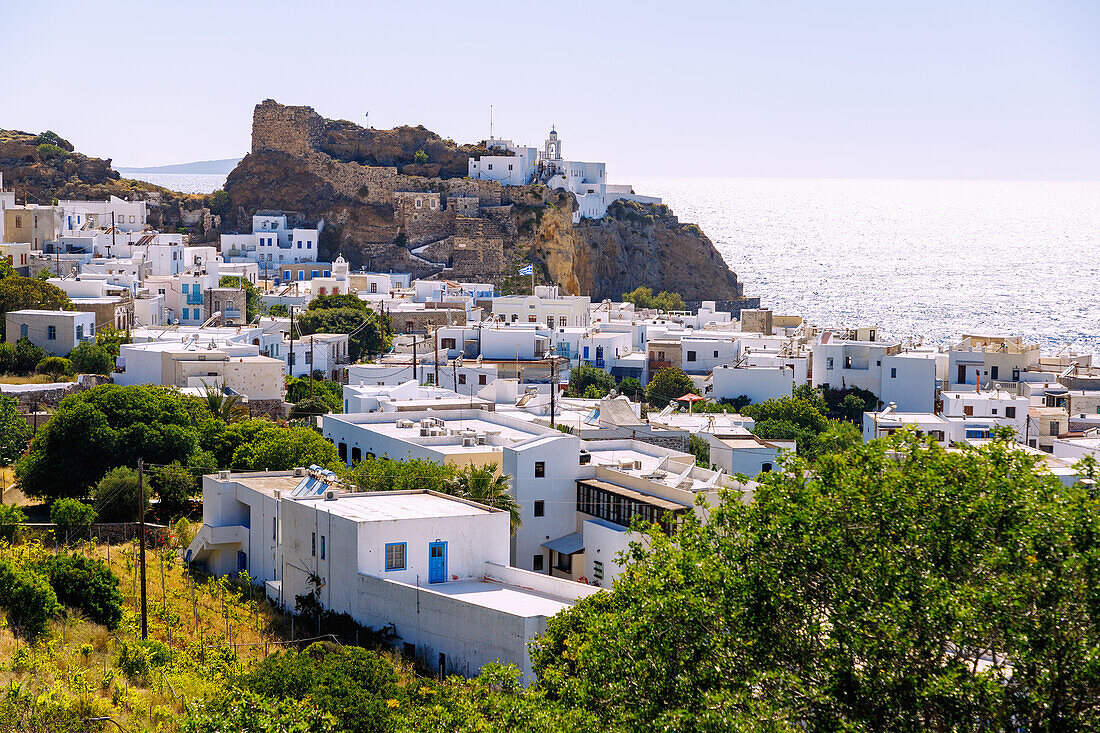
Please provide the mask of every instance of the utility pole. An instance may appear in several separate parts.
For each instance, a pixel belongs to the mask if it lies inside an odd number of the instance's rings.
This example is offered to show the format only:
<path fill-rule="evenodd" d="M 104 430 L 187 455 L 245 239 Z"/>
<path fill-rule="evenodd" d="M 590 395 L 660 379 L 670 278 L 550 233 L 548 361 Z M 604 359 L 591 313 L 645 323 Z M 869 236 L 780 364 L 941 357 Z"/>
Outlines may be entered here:
<path fill-rule="evenodd" d="M 147 606 L 145 550 L 146 538 L 144 514 L 144 498 L 143 459 L 138 458 L 138 489 L 139 543 L 140 578 L 141 632 L 143 641 L 147 638 Z"/>
<path fill-rule="evenodd" d="M 550 426 L 555 428 L 555 414 L 557 386 L 556 371 L 556 358 L 551 355 L 550 362 L 550 384 L 551 388 L 550 397 Z"/>
<path fill-rule="evenodd" d="M 310 357 L 309 361 L 310 389 L 310 398 L 314 397 L 314 379 L 313 375 L 314 345 L 314 339 L 313 335 L 310 335 Z"/>
<path fill-rule="evenodd" d="M 293 314 L 294 306 L 290 305 L 288 308 L 290 316 L 290 330 L 289 334 L 290 338 L 290 352 L 288 356 L 288 376 L 293 376 L 293 361 L 294 357 L 293 353 L 294 335 L 294 318 Z"/>
<path fill-rule="evenodd" d="M 438 388 L 440 386 L 439 361 L 439 354 L 438 356 L 439 345 L 438 326 L 434 331 L 434 347 L 433 358 L 435 362 L 435 384 Z"/>
<path fill-rule="evenodd" d="M 457 388 L 458 384 L 457 379 L 457 360 L 452 360 L 453 374 L 453 387 L 457 395 Z"/>
<path fill-rule="evenodd" d="M 413 350 L 413 360 L 412 364 L 413 368 L 413 378 L 419 382 L 417 375 L 417 350 L 416 352 L 417 343 L 415 334 L 414 333 L 412 342 Z"/>
<path fill-rule="evenodd" d="M 117 249 L 115 248 L 116 240 L 116 229 L 115 212 L 113 211 L 111 212 L 112 222 L 112 247 L 117 253 Z"/>

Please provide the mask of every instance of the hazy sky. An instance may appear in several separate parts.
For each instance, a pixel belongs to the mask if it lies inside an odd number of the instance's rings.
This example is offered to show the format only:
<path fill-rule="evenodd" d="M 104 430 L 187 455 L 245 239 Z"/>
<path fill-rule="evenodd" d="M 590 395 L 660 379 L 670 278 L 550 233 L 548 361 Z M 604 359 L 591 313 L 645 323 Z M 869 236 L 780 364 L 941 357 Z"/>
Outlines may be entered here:
<path fill-rule="evenodd" d="M 834 0 L 730 2 L 583 2 L 279 1 L 23 2 L 0 0 L 0 24 L 27 30 L 6 35 L 0 77 L 0 127 L 37 131 L 52 128 L 88 154 L 113 158 L 117 165 L 152 165 L 238 156 L 248 151 L 252 107 L 264 98 L 313 106 L 321 115 L 375 125 L 420 124 L 462 142 L 486 138 L 490 104 L 494 105 L 496 134 L 537 145 L 555 122 L 567 157 L 607 161 L 612 180 L 632 175 L 1100 179 L 1100 1 Z"/>

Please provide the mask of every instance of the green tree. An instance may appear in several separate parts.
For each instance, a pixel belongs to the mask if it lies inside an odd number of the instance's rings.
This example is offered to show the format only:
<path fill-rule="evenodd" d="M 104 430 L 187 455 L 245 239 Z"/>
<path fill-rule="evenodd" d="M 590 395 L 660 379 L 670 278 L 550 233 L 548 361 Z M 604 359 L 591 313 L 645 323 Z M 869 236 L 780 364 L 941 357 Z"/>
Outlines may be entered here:
<path fill-rule="evenodd" d="M 9 465 L 19 458 L 26 449 L 31 435 L 31 429 L 24 418 L 18 411 L 18 403 L 15 398 L 4 394 L 0 394 L 0 467 Z"/>
<path fill-rule="evenodd" d="M 680 294 L 663 291 L 655 295 L 649 287 L 641 286 L 632 291 L 622 295 L 622 302 L 631 302 L 638 308 L 655 309 L 667 312 L 672 311 L 681 311 L 685 309 L 685 302 Z"/>
<path fill-rule="evenodd" d="M 126 332 L 111 328 L 105 328 L 97 330 L 96 337 L 96 345 L 104 348 L 112 359 L 117 358 L 120 354 L 120 349 L 121 345 L 132 343 L 132 339 Z"/>
<path fill-rule="evenodd" d="M 568 391 L 568 395 L 572 397 L 586 397 L 589 393 L 589 387 L 596 386 L 596 392 L 593 396 L 600 397 L 606 396 L 615 384 L 614 378 L 607 372 L 587 364 L 581 364 L 570 370 L 570 375 Z"/>
<path fill-rule="evenodd" d="M 428 154 L 422 149 L 418 149 L 415 153 L 413 159 L 415 164 L 424 164 L 428 162 L 429 158 Z"/>
<path fill-rule="evenodd" d="M 198 434 L 192 401 L 174 391 L 163 387 L 104 385 L 65 397 L 61 402 L 55 414 L 33 439 L 28 452 L 16 465 L 16 474 L 23 491 L 31 496 L 51 499 L 62 496 L 84 497 L 111 467 L 136 465 L 139 457 L 151 464 L 186 463 L 198 446 Z"/>
<path fill-rule="evenodd" d="M 65 292 L 53 285 L 36 279 L 16 275 L 0 278 L 0 335 L 4 335 L 5 317 L 8 312 L 26 309 L 64 310 L 72 310 L 73 306 Z"/>
<path fill-rule="evenodd" d="M 429 490 L 447 493 L 452 485 L 455 472 L 454 467 L 425 459 L 392 460 L 383 458 L 362 460 L 355 464 L 353 472 L 354 483 L 362 490 L 371 491 L 418 490 Z"/>
<path fill-rule="evenodd" d="M 394 711 L 398 708 L 388 703 L 403 698 L 393 665 L 382 655 L 356 647 L 332 649 L 315 642 L 301 653 L 289 652 L 276 653 L 264 659 L 255 670 L 242 678 L 242 686 L 257 693 L 278 698 L 311 699 L 323 710 L 337 719 L 341 730 L 351 733 L 381 733 L 394 730 Z"/>
<path fill-rule="evenodd" d="M 646 391 L 646 402 L 656 407 L 664 407 L 670 402 L 695 391 L 695 384 L 690 377 L 680 367 L 670 366 L 661 369 L 652 377 Z"/>
<path fill-rule="evenodd" d="M 73 539 L 87 537 L 89 528 L 96 520 L 97 516 L 95 509 L 81 500 L 70 498 L 59 498 L 53 502 L 50 508 L 50 521 L 56 525 L 58 534 L 67 542 Z"/>
<path fill-rule="evenodd" d="M 248 418 L 249 412 L 239 395 L 228 395 L 220 388 L 214 385 L 204 384 L 203 404 L 215 418 L 229 424 Z"/>
<path fill-rule="evenodd" d="M 22 374 L 28 374 L 34 371 L 39 363 L 47 356 L 45 352 L 26 338 L 21 338 L 15 343 L 13 371 Z"/>
<path fill-rule="evenodd" d="M 285 318 L 289 317 L 289 310 L 287 306 L 283 304 L 273 304 L 268 309 L 268 314 L 274 317 Z"/>
<path fill-rule="evenodd" d="M 633 401 L 638 401 L 643 398 L 645 391 L 639 380 L 633 377 L 629 377 L 622 380 L 617 387 L 618 392 Z"/>
<path fill-rule="evenodd" d="M 1094 656 L 1100 642 L 1100 607 L 1093 601 L 1100 537 L 1097 499 L 1084 485 L 1065 486 L 1014 445 L 1001 440 L 980 449 L 948 450 L 908 432 L 811 461 L 792 457 L 780 471 L 764 474 L 751 504 L 727 493 L 701 520 L 690 512 L 672 537 L 653 530 L 630 550 L 629 565 L 611 590 L 588 598 L 550 619 L 547 634 L 532 646 L 533 666 L 547 695 L 629 730 L 805 730 L 826 731 L 1025 730 L 1094 730 L 1100 723 Z"/>
<path fill-rule="evenodd" d="M 343 405 L 343 385 L 335 381 L 320 379 L 313 379 L 313 396 L 322 401 L 325 406 L 325 412 L 341 413 Z M 310 397 L 310 379 L 302 377 L 286 377 L 287 392 L 286 401 L 292 403 L 298 403 Z"/>
<path fill-rule="evenodd" d="M 116 628 L 122 619 L 123 598 L 119 588 L 119 579 L 101 559 L 87 557 L 81 554 L 59 554 L 49 555 L 41 567 L 61 604 L 81 611 L 90 619 L 112 630 Z"/>
<path fill-rule="evenodd" d="M 340 308 L 349 308 L 366 311 L 371 310 L 366 301 L 360 299 L 357 295 L 347 294 L 335 294 L 318 296 L 309 303 L 307 310 L 311 311 L 320 310 L 328 310 Z"/>
<path fill-rule="evenodd" d="M 56 595 L 46 578 L 32 570 L 7 560 L 0 560 L 0 606 L 5 610 L 9 626 L 33 641 L 46 633 L 49 621 L 58 615 L 61 609 Z"/>
<path fill-rule="evenodd" d="M 323 399 L 319 397 L 306 397 L 293 405 L 288 416 L 292 419 L 300 419 L 314 417 L 320 415 L 326 414 L 330 411 L 327 402 Z"/>
<path fill-rule="evenodd" d="M 153 489 L 160 503 L 161 508 L 170 516 L 176 517 L 188 511 L 192 497 L 199 491 L 199 481 L 195 473 L 191 469 L 175 462 L 166 466 L 157 468 L 150 472 L 151 476 Z"/>
<path fill-rule="evenodd" d="M 827 407 L 822 395 L 803 384 L 794 392 L 793 396 L 773 399 L 743 407 L 741 413 L 757 421 L 752 432 L 763 439 L 795 440 L 799 454 L 811 459 L 828 452 L 842 451 L 861 442 L 861 432 L 852 423 L 831 419 L 826 415 Z"/>
<path fill-rule="evenodd" d="M 82 342 L 71 351 L 68 357 L 75 372 L 81 374 L 93 374 L 110 375 L 114 370 L 114 359 L 105 347 L 89 342 Z"/>
<path fill-rule="evenodd" d="M 227 192 L 223 189 L 219 189 L 210 194 L 207 205 L 213 215 L 220 216 L 224 216 L 230 212 L 231 208 L 231 201 Z"/>
<path fill-rule="evenodd" d="M 377 314 L 367 309 L 342 307 L 331 308 L 321 307 L 313 309 L 313 303 L 323 298 L 316 298 L 311 305 L 311 309 L 304 311 L 295 320 L 295 330 L 298 335 L 305 336 L 316 333 L 330 333 L 349 334 L 349 356 L 352 361 L 357 361 L 364 355 L 381 353 L 385 350 L 387 333 L 385 321 Z"/>
<path fill-rule="evenodd" d="M 37 136 L 34 140 L 34 145 L 51 145 L 60 148 L 66 152 L 73 152 L 75 148 L 72 143 L 50 130 L 47 130 Z"/>
<path fill-rule="evenodd" d="M 451 482 L 449 493 L 461 498 L 480 503 L 509 513 L 511 529 L 513 535 L 522 526 L 522 519 L 519 505 L 509 490 L 508 478 L 499 472 L 497 464 L 491 463 L 478 466 L 468 464 L 457 470 Z"/>
<path fill-rule="evenodd" d="M 70 360 L 62 357 L 54 356 L 50 356 L 44 358 L 38 362 L 35 369 L 38 373 L 50 376 L 55 382 L 60 376 L 72 373 L 72 364 Z"/>
<path fill-rule="evenodd" d="M 14 543 L 18 537 L 20 528 L 19 525 L 27 520 L 27 516 L 20 506 L 12 504 L 0 504 L 0 538 L 10 543 Z"/>
<path fill-rule="evenodd" d="M 337 464 L 335 447 L 314 430 L 307 428 L 271 427 L 256 433 L 250 441 L 241 445 L 233 452 L 230 467 L 236 471 L 287 470 L 296 467 L 313 465 L 330 466 Z"/>
<path fill-rule="evenodd" d="M 137 471 L 125 466 L 119 466 L 108 471 L 96 485 L 93 493 L 94 507 L 101 521 L 112 522 L 132 522 L 138 518 L 138 500 L 141 495 L 147 512 L 149 508 L 149 497 L 151 492 L 147 476 L 144 481 L 143 491 L 139 492 L 139 480 Z"/>

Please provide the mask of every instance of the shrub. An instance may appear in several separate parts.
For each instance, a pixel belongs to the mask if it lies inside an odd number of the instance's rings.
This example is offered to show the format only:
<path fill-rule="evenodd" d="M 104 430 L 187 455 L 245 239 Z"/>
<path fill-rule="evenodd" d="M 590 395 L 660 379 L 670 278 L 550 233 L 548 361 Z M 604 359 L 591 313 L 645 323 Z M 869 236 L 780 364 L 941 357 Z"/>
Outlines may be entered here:
<path fill-rule="evenodd" d="M 59 157 L 64 157 L 68 154 L 64 149 L 58 146 L 47 143 L 44 143 L 36 146 L 36 150 L 40 157 L 44 159 L 49 159 Z"/>
<path fill-rule="evenodd" d="M 79 609 L 95 622 L 112 629 L 116 628 L 122 617 L 123 598 L 119 588 L 119 579 L 108 567 L 104 561 L 75 554 L 51 555 L 42 567 L 59 601 L 66 606 Z"/>
<path fill-rule="evenodd" d="M 191 497 L 195 494 L 198 488 L 198 483 L 192 471 L 178 463 L 174 463 L 151 472 L 153 487 L 162 507 L 169 515 L 174 516 L 181 513 L 188 508 Z"/>
<path fill-rule="evenodd" d="M 14 542 L 18 534 L 20 529 L 19 525 L 27 520 L 27 516 L 19 506 L 12 504 L 0 504 L 0 538 L 9 542 Z"/>
<path fill-rule="evenodd" d="M 221 695 L 203 704 L 190 707 L 187 717 L 181 723 L 182 733 L 222 733 L 226 731 L 237 733 L 270 733 L 274 731 L 293 731 L 297 733 L 335 733 L 338 729 L 335 720 L 329 715 L 318 709 L 309 700 L 276 699 L 262 696 L 247 690 Z"/>
<path fill-rule="evenodd" d="M 50 521 L 57 525 L 58 533 L 64 535 L 66 541 L 74 537 L 83 537 L 87 535 L 88 529 L 96 520 L 96 512 L 93 507 L 77 499 L 71 498 L 61 498 L 54 501 L 50 509 Z"/>
<path fill-rule="evenodd" d="M 100 518 L 105 521 L 116 522 L 136 521 L 138 513 L 138 476 L 135 470 L 121 465 L 107 472 L 94 489 L 95 507 Z M 144 499 L 147 511 L 149 502 L 149 487 L 145 486 Z"/>
<path fill-rule="evenodd" d="M 294 404 L 289 413 L 289 417 L 293 419 L 306 418 L 329 413 L 331 411 L 325 400 L 319 397 L 308 397 Z"/>
<path fill-rule="evenodd" d="M 415 164 L 424 164 L 428 162 L 429 158 L 428 154 L 422 149 L 420 149 L 415 152 L 413 159 Z"/>
<path fill-rule="evenodd" d="M 134 681 L 146 681 L 153 669 L 164 666 L 170 662 L 172 657 L 172 650 L 165 644 L 157 640 L 150 639 L 124 642 L 120 645 L 117 660 L 117 665 L 128 678 Z"/>
<path fill-rule="evenodd" d="M 570 371 L 568 394 L 573 397 L 582 397 L 589 396 L 589 388 L 594 386 L 599 391 L 592 396 L 600 397 L 605 396 L 615 385 L 614 379 L 609 373 L 587 364 L 581 364 Z"/>
<path fill-rule="evenodd" d="M 230 211 L 231 203 L 228 193 L 224 190 L 220 189 L 211 194 L 209 200 L 209 207 L 212 214 L 220 216 L 223 216 Z"/>
<path fill-rule="evenodd" d="M 72 372 L 72 364 L 70 360 L 62 357 L 54 356 L 44 357 L 37 365 L 35 369 L 38 373 L 47 375 L 55 380 L 61 376 Z"/>
<path fill-rule="evenodd" d="M 70 142 L 51 130 L 47 130 L 36 137 L 33 143 L 37 146 L 42 145 L 50 145 L 59 148 L 64 152 L 71 152 L 76 149 Z"/>
<path fill-rule="evenodd" d="M 14 351 L 14 367 L 12 371 L 23 374 L 29 373 L 35 370 L 36 366 L 44 359 L 46 355 L 44 351 L 25 338 L 20 338 L 16 343 Z"/>
<path fill-rule="evenodd" d="M 25 451 L 31 436 L 31 429 L 24 418 L 18 411 L 18 404 L 16 398 L 6 395 L 0 394 L 0 466 L 6 466 L 13 462 Z"/>
<path fill-rule="evenodd" d="M 70 352 L 69 357 L 73 370 L 77 373 L 110 375 L 114 369 L 114 359 L 105 347 L 88 342 L 83 342 Z"/>
<path fill-rule="evenodd" d="M 9 625 L 30 639 L 37 638 L 46 632 L 49 621 L 60 613 L 61 607 L 57 597 L 46 578 L 32 570 L 14 564 L 9 561 L 0 560 L 0 605 L 6 612 Z"/>

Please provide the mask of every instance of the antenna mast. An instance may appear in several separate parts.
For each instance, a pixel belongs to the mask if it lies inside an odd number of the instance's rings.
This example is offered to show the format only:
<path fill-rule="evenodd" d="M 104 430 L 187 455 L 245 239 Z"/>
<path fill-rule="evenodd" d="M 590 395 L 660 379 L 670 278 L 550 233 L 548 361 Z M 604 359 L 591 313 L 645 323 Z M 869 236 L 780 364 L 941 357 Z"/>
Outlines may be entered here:
<path fill-rule="evenodd" d="M 490 104 L 490 142 L 493 138 L 493 106 L 494 105 Z"/>

